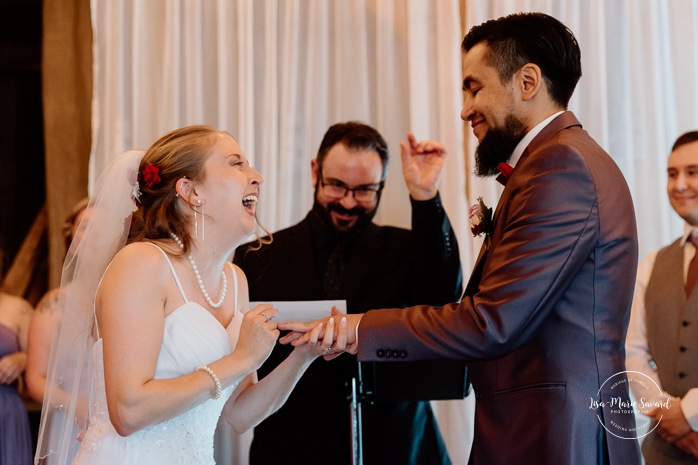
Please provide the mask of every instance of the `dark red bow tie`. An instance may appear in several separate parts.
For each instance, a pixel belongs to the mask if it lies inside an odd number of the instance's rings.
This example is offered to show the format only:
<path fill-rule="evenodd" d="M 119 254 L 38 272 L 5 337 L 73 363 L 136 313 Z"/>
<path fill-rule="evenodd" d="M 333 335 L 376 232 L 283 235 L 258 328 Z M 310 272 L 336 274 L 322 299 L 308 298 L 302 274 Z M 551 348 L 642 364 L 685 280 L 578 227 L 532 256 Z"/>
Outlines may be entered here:
<path fill-rule="evenodd" d="M 513 172 L 513 167 L 506 163 L 502 162 L 497 165 L 497 170 L 501 173 L 495 178 L 500 184 L 505 185 Z"/>

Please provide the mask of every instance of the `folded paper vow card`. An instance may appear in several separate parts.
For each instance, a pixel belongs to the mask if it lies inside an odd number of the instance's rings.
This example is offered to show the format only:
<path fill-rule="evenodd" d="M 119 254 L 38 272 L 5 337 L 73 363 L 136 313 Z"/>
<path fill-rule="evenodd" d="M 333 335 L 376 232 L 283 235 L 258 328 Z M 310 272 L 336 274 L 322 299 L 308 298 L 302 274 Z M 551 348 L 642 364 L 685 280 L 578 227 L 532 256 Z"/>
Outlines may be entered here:
<path fill-rule="evenodd" d="M 303 322 L 321 319 L 330 316 L 331 309 L 334 305 L 341 313 L 346 313 L 346 300 L 320 300 L 318 301 L 282 301 L 260 302 L 250 302 L 249 309 L 253 308 L 257 305 L 264 303 L 272 304 L 279 312 L 273 320 L 279 322 L 294 321 Z"/>

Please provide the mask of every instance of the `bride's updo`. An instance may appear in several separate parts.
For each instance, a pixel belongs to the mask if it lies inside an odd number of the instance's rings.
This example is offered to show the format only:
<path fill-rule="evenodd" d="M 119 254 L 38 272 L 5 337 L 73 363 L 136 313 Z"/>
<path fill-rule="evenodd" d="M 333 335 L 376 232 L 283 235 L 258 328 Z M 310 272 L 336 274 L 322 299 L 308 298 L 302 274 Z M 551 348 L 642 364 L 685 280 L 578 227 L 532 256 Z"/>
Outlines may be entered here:
<path fill-rule="evenodd" d="M 186 254 L 190 247 L 191 237 L 185 225 L 191 222 L 194 206 L 187 209 L 182 207 L 183 202 L 177 202 L 175 183 L 184 177 L 195 182 L 202 181 L 204 174 L 204 165 L 216 140 L 215 136 L 222 132 L 212 127 L 203 125 L 195 125 L 174 130 L 161 137 L 148 149 L 139 165 L 137 202 L 138 210 L 134 213 L 128 242 L 146 239 L 169 239 L 172 232 L 180 237 L 184 245 L 182 254 Z"/>

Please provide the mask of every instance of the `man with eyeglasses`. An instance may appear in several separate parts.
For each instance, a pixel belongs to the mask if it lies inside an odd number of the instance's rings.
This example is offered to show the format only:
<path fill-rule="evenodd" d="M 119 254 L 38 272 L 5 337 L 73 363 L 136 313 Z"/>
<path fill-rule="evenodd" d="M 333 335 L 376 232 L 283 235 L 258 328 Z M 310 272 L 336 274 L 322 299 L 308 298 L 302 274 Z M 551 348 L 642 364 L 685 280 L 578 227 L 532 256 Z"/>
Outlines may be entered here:
<path fill-rule="evenodd" d="M 358 122 L 345 122 L 332 125 L 325 134 L 316 158 L 311 163 L 315 200 L 313 208 L 299 224 L 273 234 L 273 242 L 256 251 L 243 246 L 236 253 L 236 262 L 246 272 L 251 301 L 346 299 L 348 313 L 358 313 L 373 308 L 399 308 L 418 303 L 444 304 L 460 299 L 462 280 L 457 241 L 438 194 L 438 187 L 444 168 L 445 150 L 437 143 L 417 143 L 411 136 L 403 146 L 403 170 L 412 205 L 412 230 L 376 225 L 372 220 L 379 204 L 388 164 L 387 143 L 374 128 Z M 294 455 L 300 448 L 314 452 L 303 457 L 303 464 L 350 464 L 352 457 L 347 383 L 357 372 L 356 356 L 343 354 L 331 363 L 319 359 L 307 370 L 282 408 L 256 427 L 250 454 L 250 465 L 294 463 Z M 363 464 L 368 465 L 446 465 L 451 464 L 428 401 L 366 403 L 362 404 L 362 430 Z M 286 358 L 292 347 L 277 344 L 269 359 L 257 372 L 262 378 Z"/>

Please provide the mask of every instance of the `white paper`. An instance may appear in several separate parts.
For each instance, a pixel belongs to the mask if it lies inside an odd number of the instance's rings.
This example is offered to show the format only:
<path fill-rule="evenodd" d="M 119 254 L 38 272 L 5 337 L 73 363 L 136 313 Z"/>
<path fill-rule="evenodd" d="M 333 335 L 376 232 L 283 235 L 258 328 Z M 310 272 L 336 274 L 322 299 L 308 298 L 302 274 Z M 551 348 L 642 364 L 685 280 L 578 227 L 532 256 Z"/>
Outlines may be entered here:
<path fill-rule="evenodd" d="M 253 308 L 257 305 L 264 303 L 272 304 L 279 312 L 274 318 L 274 321 L 279 322 L 294 321 L 303 322 L 321 319 L 330 316 L 332 306 L 336 306 L 340 312 L 346 313 L 346 300 L 320 300 L 318 301 L 282 301 L 260 302 L 250 302 L 249 309 Z"/>

